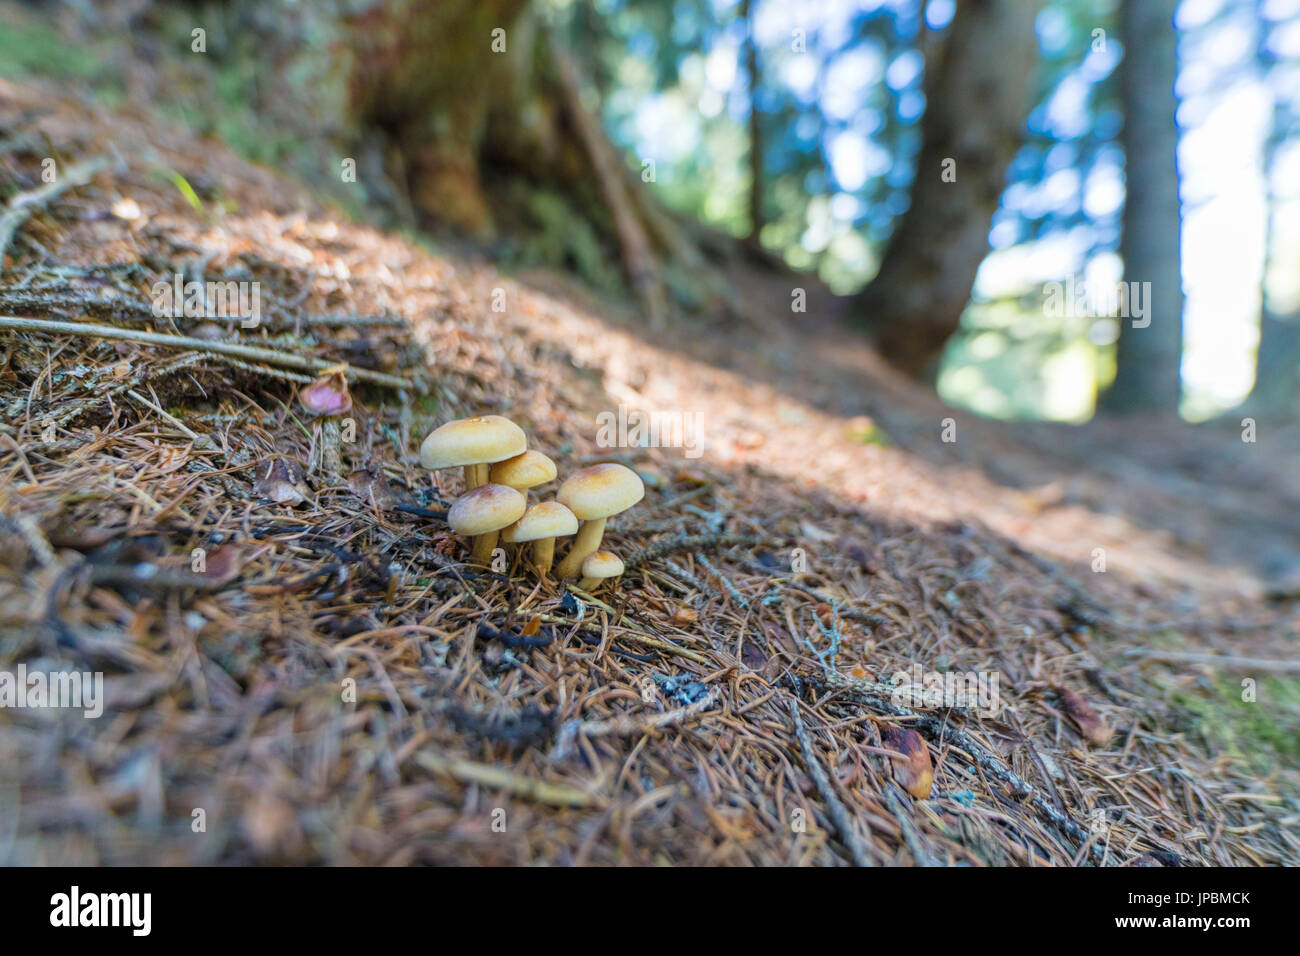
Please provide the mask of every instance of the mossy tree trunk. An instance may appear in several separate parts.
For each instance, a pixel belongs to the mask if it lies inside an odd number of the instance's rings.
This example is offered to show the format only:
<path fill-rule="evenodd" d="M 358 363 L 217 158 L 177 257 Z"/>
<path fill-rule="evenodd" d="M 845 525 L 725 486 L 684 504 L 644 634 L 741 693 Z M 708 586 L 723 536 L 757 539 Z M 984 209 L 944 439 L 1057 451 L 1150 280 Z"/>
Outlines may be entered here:
<path fill-rule="evenodd" d="M 448 224 L 479 237 L 489 236 L 494 229 L 481 174 L 482 165 L 508 141 L 529 136 L 527 104 L 538 94 L 532 89 L 536 26 L 527 0 L 402 0 L 377 6 L 355 18 L 349 93 L 352 125 L 363 135 L 376 133 L 387 136 L 393 174 L 404 179 L 414 207 L 422 218 Z M 544 153 L 533 158 L 540 163 L 547 159 Z"/>
<path fill-rule="evenodd" d="M 356 17 L 349 90 L 351 125 L 359 134 L 385 137 L 389 174 L 402 179 L 419 222 L 446 225 L 481 240 L 495 237 L 500 216 L 517 216 L 517 191 L 494 194 L 494 186 L 521 182 L 558 193 L 605 239 L 652 323 L 661 321 L 666 306 L 661 278 L 663 260 L 679 253 L 661 240 L 663 231 L 647 211 L 654 198 L 634 194 L 643 187 L 628 171 L 584 97 L 583 82 L 572 59 L 555 43 L 533 0 L 395 0 Z"/>

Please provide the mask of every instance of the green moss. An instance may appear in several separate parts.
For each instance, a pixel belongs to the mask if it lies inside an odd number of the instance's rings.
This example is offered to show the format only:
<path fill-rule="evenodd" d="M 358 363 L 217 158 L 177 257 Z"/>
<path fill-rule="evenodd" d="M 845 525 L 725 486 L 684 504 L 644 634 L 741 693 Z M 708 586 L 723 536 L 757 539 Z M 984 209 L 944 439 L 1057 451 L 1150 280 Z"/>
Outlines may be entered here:
<path fill-rule="evenodd" d="M 850 441 L 865 445 L 875 445 L 885 447 L 892 445 L 889 436 L 876 425 L 870 422 L 866 423 L 860 423 L 855 421 L 850 423 L 846 429 L 846 435 Z"/>
<path fill-rule="evenodd" d="M 8 23 L 0 33 L 0 75 L 18 77 L 30 74 L 87 79 L 96 78 L 103 70 L 101 60 L 90 50 L 70 45 L 60 37 L 56 31 L 41 23 L 22 24 Z"/>
<path fill-rule="evenodd" d="M 1277 676 L 1257 678 L 1254 702 L 1243 700 L 1242 677 L 1222 675 L 1212 681 L 1204 694 L 1179 689 L 1171 694 L 1173 704 L 1184 712 L 1186 723 L 1181 729 L 1197 737 L 1214 751 L 1235 754 L 1245 759 L 1253 770 L 1261 774 L 1268 774 L 1280 763 L 1300 768 L 1300 679 Z"/>

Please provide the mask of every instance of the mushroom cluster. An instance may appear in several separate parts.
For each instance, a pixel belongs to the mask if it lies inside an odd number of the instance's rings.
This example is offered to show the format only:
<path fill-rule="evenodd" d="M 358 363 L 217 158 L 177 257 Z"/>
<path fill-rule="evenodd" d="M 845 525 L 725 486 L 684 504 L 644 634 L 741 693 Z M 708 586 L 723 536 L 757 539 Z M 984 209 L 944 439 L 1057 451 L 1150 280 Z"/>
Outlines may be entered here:
<path fill-rule="evenodd" d="M 450 507 L 447 517 L 451 529 L 472 539 L 470 561 L 487 566 L 499 539 L 514 545 L 532 544 L 532 562 L 539 576 L 548 576 L 554 563 L 556 538 L 577 536 L 555 572 L 557 578 L 580 577 L 579 587 L 587 591 L 624 573 L 624 563 L 612 552 L 600 550 L 607 519 L 632 507 L 644 497 L 644 484 L 636 472 L 620 464 L 604 463 L 579 470 L 562 482 L 555 499 L 528 505 L 529 490 L 557 479 L 557 465 L 543 453 L 527 449 L 525 432 L 503 416 L 492 415 L 446 422 L 428 435 L 420 447 L 421 464 L 431 471 L 462 467 L 465 491 Z"/>

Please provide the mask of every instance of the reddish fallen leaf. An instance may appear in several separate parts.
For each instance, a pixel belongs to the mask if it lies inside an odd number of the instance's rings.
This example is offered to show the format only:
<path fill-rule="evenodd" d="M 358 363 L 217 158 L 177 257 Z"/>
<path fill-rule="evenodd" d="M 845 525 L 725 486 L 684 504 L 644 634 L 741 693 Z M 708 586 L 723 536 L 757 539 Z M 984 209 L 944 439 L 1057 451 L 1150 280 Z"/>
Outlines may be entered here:
<path fill-rule="evenodd" d="M 202 568 L 198 573 L 205 578 L 217 582 L 223 582 L 233 579 L 237 574 L 243 562 L 243 556 L 240 548 L 234 545 L 223 545 L 205 553 Z"/>
<path fill-rule="evenodd" d="M 1106 745 L 1113 735 L 1113 730 L 1085 699 L 1075 691 L 1064 687 L 1056 687 L 1057 692 L 1063 702 L 1066 712 L 1076 724 L 1085 738 L 1096 745 Z"/>
<path fill-rule="evenodd" d="M 533 616 L 521 630 L 521 636 L 526 637 L 531 637 L 536 635 L 540 628 L 541 619 L 540 616 Z"/>
<path fill-rule="evenodd" d="M 892 758 L 894 778 L 907 792 L 918 799 L 927 799 L 931 792 L 933 781 L 933 768 L 927 744 L 915 729 L 891 726 L 882 730 L 882 739 L 886 747 L 905 756 Z"/>

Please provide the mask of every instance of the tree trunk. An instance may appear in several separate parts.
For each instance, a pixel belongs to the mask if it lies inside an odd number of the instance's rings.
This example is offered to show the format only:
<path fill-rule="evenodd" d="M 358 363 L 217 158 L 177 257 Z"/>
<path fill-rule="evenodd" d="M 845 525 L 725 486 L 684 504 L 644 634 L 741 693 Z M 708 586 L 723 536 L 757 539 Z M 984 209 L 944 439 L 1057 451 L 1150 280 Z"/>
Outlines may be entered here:
<path fill-rule="evenodd" d="M 926 109 L 922 122 L 923 143 L 918 157 L 911 201 L 884 254 L 878 274 L 861 296 L 859 310 L 875 333 L 881 353 L 898 367 L 918 378 L 930 374 L 949 336 L 957 329 L 979 266 L 988 250 L 988 229 L 1003 192 L 1007 167 L 1020 146 L 1031 99 L 1031 84 L 1037 49 L 1034 22 L 1043 0 L 965 0 L 959 3 L 936 62 L 927 64 L 925 84 Z"/>
<path fill-rule="evenodd" d="M 760 234 L 765 222 L 763 211 L 763 196 L 765 186 L 763 144 L 760 116 L 757 103 L 761 81 L 752 0 L 742 0 L 740 15 L 746 26 L 745 63 L 749 92 L 749 112 L 748 119 L 750 176 L 749 199 L 749 230 L 745 240 L 752 246 L 760 246 Z"/>
<path fill-rule="evenodd" d="M 1179 136 L 1175 122 L 1176 34 L 1172 21 L 1177 0 L 1128 0 L 1121 4 L 1120 21 L 1125 49 L 1119 73 L 1125 114 L 1122 142 L 1126 159 L 1126 195 L 1122 223 L 1121 253 L 1127 287 L 1146 289 L 1144 327 L 1135 327 L 1132 319 L 1121 319 L 1116 379 L 1101 400 L 1106 412 L 1153 412 L 1176 417 L 1180 396 L 1183 299 L 1180 266 L 1180 234 L 1181 216 L 1176 150 Z"/>
<path fill-rule="evenodd" d="M 583 102 L 585 88 L 576 63 L 551 37 L 532 0 L 393 0 L 355 18 L 349 90 L 350 120 L 360 139 L 377 135 L 389 140 L 389 172 L 404 177 L 418 220 L 450 226 L 483 240 L 496 234 L 495 208 L 501 216 L 519 216 L 518 192 L 493 195 L 493 186 L 510 182 L 557 194 L 609 244 L 653 326 L 662 324 L 667 309 L 661 269 L 667 259 L 690 265 L 703 261 L 680 233 L 671 248 L 660 241 L 667 231 L 658 217 L 661 212 L 605 134 L 598 117 Z"/>
<path fill-rule="evenodd" d="M 1279 200 L 1273 187 L 1277 153 L 1285 141 L 1289 110 L 1285 102 L 1274 94 L 1270 131 L 1265 144 L 1262 166 L 1266 185 L 1267 219 L 1264 252 L 1264 281 L 1261 288 L 1260 340 L 1257 356 L 1256 380 L 1245 408 L 1249 413 L 1260 416 L 1294 416 L 1300 412 L 1300 315 L 1283 316 L 1274 312 L 1269 301 L 1267 278 L 1275 259 L 1275 245 L 1278 232 L 1277 211 Z M 1269 46 L 1269 22 L 1264 15 L 1264 0 L 1257 0 L 1257 36 L 1256 59 L 1266 84 L 1272 89 L 1277 58 Z"/>
<path fill-rule="evenodd" d="M 349 86 L 351 119 L 364 134 L 386 133 L 398 155 L 414 207 L 425 221 L 440 221 L 482 238 L 491 235 L 493 226 L 479 171 L 495 112 L 517 113 L 516 106 L 528 100 L 535 31 L 528 0 L 398 0 L 372 7 L 353 22 L 353 64 Z"/>
<path fill-rule="evenodd" d="M 1257 360 L 1256 382 L 1250 396 L 1248 409 L 1262 415 L 1293 418 L 1300 414 L 1300 319 L 1293 317 L 1288 320 L 1270 313 L 1265 308 L 1261 316 L 1261 336 Z"/>

